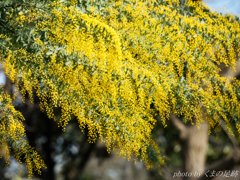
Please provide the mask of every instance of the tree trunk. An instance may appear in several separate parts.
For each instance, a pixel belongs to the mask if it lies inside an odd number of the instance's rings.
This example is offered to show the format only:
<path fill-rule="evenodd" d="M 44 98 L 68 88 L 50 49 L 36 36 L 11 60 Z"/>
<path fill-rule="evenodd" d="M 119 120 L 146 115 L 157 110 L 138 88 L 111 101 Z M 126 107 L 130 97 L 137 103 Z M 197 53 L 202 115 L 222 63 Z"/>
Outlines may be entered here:
<path fill-rule="evenodd" d="M 170 114 L 170 119 L 175 127 L 180 131 L 180 139 L 182 140 L 183 164 L 183 171 L 185 174 L 184 180 L 194 180 L 200 177 L 201 175 L 201 179 L 205 179 L 204 170 L 205 172 L 205 164 L 207 156 L 208 140 L 208 128 L 209 124 L 205 121 L 205 124 L 202 124 L 200 130 L 197 129 L 196 125 L 187 126 L 184 124 L 177 118 L 171 115 Z M 219 74 L 224 77 L 236 77 L 240 75 L 240 62 L 238 54 L 236 53 L 237 58 L 236 71 L 232 71 L 229 67 L 226 67 L 223 63 L 219 66 L 222 70 Z M 220 162 L 215 162 L 217 163 L 212 165 L 215 169 L 219 168 L 219 171 L 225 169 L 225 165 L 230 163 L 234 164 L 239 163 L 240 159 L 239 156 L 236 155 L 231 158 L 225 159 Z M 240 150 L 238 149 L 239 152 L 235 152 L 235 154 L 239 154 Z M 192 0 L 195 1 L 204 1 L 202 0 Z M 185 176 L 189 174 L 189 177 Z"/>
<path fill-rule="evenodd" d="M 183 146 L 183 172 L 186 172 L 186 175 L 189 175 L 184 177 L 185 180 L 190 180 L 199 178 L 204 172 L 205 165 L 207 152 L 208 144 L 208 123 L 206 123 L 201 125 L 200 129 L 198 130 L 196 125 L 193 125 L 187 126 L 186 137 L 182 144 Z"/>
<path fill-rule="evenodd" d="M 187 180 L 191 180 L 199 178 L 204 172 L 208 145 L 208 131 L 209 125 L 206 121 L 205 124 L 201 124 L 200 129 L 198 130 L 196 125 L 185 125 L 181 120 L 174 116 L 174 115 L 170 114 L 170 120 L 176 129 L 178 129 L 180 133 L 180 138 L 182 142 L 183 164 L 183 168 L 181 174 L 182 175 L 177 175 L 183 177 L 183 179 Z M 193 121 L 195 124 L 195 119 Z"/>

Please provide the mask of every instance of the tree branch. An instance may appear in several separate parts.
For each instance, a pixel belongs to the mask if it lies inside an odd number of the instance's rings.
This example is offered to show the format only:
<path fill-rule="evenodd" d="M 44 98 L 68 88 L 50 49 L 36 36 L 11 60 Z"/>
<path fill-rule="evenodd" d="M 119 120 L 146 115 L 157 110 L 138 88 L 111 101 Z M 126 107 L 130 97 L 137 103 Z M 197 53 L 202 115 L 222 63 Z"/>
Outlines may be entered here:
<path fill-rule="evenodd" d="M 4 92 L 8 94 L 8 96 L 9 94 L 12 99 L 12 83 L 10 79 L 6 76 L 6 82 L 5 83 Z"/>
<path fill-rule="evenodd" d="M 223 70 L 219 73 L 222 77 L 227 77 L 225 78 L 232 77 L 238 77 L 236 76 L 240 75 L 240 60 L 237 60 L 236 65 L 236 71 L 234 72 L 228 67 L 224 66 L 226 65 L 222 63 L 219 67 Z"/>
<path fill-rule="evenodd" d="M 232 169 L 234 166 L 239 164 L 240 162 L 240 149 L 238 145 L 237 139 L 233 136 L 229 135 L 228 131 L 227 131 L 225 122 L 221 122 L 220 124 L 222 128 L 228 136 L 230 139 L 232 143 L 234 151 L 234 154 L 230 157 L 228 157 L 224 159 L 222 159 L 210 165 L 206 166 L 205 170 L 207 171 L 207 170 L 211 171 L 215 170 L 216 171 L 220 171 L 228 169 Z M 202 180 L 206 179 L 205 178 L 205 176 L 203 176 L 199 179 Z M 210 177 L 208 177 L 208 179 L 213 179 Z"/>
<path fill-rule="evenodd" d="M 233 155 L 232 157 L 228 157 L 224 159 L 218 161 L 206 167 L 208 168 L 205 169 L 209 170 L 213 170 L 218 171 L 226 169 L 230 169 L 234 167 L 236 165 L 240 163 L 239 152 L 240 152 L 238 148 L 238 152 Z"/>
<path fill-rule="evenodd" d="M 187 136 L 187 129 L 186 125 L 184 125 L 183 121 L 182 123 L 180 119 L 172 114 L 170 114 L 170 120 L 175 128 L 178 130 L 179 130 L 180 134 L 180 137 L 183 141 Z"/>
<path fill-rule="evenodd" d="M 232 144 L 235 151 L 237 151 L 239 147 L 237 140 L 235 137 L 235 136 L 229 134 L 227 130 L 227 126 L 225 122 L 223 120 L 220 124 L 222 128 L 225 132 L 231 141 Z"/>
<path fill-rule="evenodd" d="M 210 165 L 206 166 L 205 171 L 209 170 L 209 172 L 214 170 L 217 171 L 215 172 L 220 171 L 228 169 L 232 169 L 235 165 L 239 165 L 240 161 L 239 154 L 240 156 L 240 151 L 238 148 L 237 155 L 236 154 L 231 157 L 228 157 L 224 159 L 222 159 Z M 201 180 L 205 180 L 206 178 L 204 174 L 198 179 Z M 211 177 L 208 177 L 208 179 L 211 179 Z M 214 178 L 213 176 L 212 178 Z"/>

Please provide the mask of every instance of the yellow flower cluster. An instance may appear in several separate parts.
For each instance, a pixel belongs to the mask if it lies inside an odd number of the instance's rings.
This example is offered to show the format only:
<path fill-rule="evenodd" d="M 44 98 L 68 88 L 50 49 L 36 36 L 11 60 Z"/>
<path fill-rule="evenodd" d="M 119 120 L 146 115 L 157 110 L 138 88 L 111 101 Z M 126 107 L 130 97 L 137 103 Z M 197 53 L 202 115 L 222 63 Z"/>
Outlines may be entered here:
<path fill-rule="evenodd" d="M 71 1 L 70 6 L 65 6 L 58 2 L 52 3 L 52 15 L 36 24 L 35 34 L 46 34 L 45 38 L 36 38 L 34 42 L 39 50 L 39 54 L 33 54 L 24 49 L 8 51 L 7 58 L 2 59 L 5 71 L 12 81 L 17 82 L 18 76 L 21 72 L 24 85 L 22 93 L 30 92 L 34 86 L 41 101 L 41 110 L 46 110 L 49 118 L 54 118 L 53 107 L 58 106 L 62 108 L 62 115 L 59 124 L 64 130 L 70 120 L 72 114 L 76 116 L 81 129 L 87 126 L 89 133 L 89 141 L 94 142 L 98 136 L 106 142 L 108 150 L 112 148 L 120 155 L 129 158 L 134 154 L 146 162 L 147 167 L 152 167 L 153 163 L 148 154 L 151 148 L 157 154 L 160 164 L 164 164 L 164 158 L 160 156 L 160 151 L 151 138 L 151 132 L 156 121 L 153 116 L 160 114 L 163 126 L 171 113 L 184 116 L 184 121 L 191 121 L 194 116 L 197 120 L 195 124 L 199 127 L 202 122 L 203 110 L 211 128 L 218 128 L 219 123 L 224 119 L 231 134 L 231 121 L 240 118 L 240 97 L 239 93 L 240 83 L 235 78 L 232 83 L 226 78 L 218 76 L 220 70 L 216 64 L 224 63 L 234 69 L 236 64 L 236 52 L 238 53 L 240 30 L 239 20 L 234 16 L 230 15 L 222 16 L 209 10 L 203 3 L 197 3 L 189 2 L 186 6 L 192 11 L 187 14 L 183 13 L 177 0 L 164 0 L 160 1 L 150 0 L 141 1 L 131 0 L 128 1 L 111 1 L 99 11 L 97 6 L 86 9 L 84 14 L 78 9 L 76 1 Z M 25 21 L 27 19 L 21 18 L 19 20 Z M 155 108 L 150 108 L 153 103 Z M 91 1 L 93 6 L 95 1 Z"/>
<path fill-rule="evenodd" d="M 1 92 L 0 97 L 1 106 L 0 111 L 1 120 L 0 129 L 0 137 L 1 135 L 0 142 L 0 148 L 8 164 L 10 163 L 10 152 L 11 148 L 10 145 L 12 146 L 14 153 L 15 158 L 21 163 L 24 155 L 24 159 L 23 159 L 26 163 L 28 170 L 28 176 L 31 177 L 33 176 L 33 170 L 38 171 L 41 175 L 41 169 L 46 168 L 46 165 L 36 151 L 32 149 L 28 142 L 25 139 L 26 133 L 25 135 L 25 130 L 23 126 L 22 121 L 24 118 L 20 112 L 16 111 L 11 103 L 12 101 L 9 95 Z"/>

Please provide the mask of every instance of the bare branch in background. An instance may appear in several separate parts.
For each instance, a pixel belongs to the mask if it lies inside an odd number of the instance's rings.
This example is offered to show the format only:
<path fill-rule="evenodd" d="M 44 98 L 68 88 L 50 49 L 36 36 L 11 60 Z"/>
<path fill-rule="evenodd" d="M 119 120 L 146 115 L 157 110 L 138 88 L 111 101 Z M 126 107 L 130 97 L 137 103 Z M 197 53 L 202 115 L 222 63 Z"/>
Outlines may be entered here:
<path fill-rule="evenodd" d="M 12 83 L 10 79 L 6 76 L 6 81 L 4 89 L 4 93 L 5 92 L 12 97 Z"/>
<path fill-rule="evenodd" d="M 219 73 L 219 74 L 224 77 L 236 77 L 240 75 L 240 61 L 239 59 L 236 63 L 236 71 L 232 71 L 228 66 L 227 68 L 223 62 L 219 67 L 223 70 Z"/>
<path fill-rule="evenodd" d="M 175 128 L 178 130 L 179 130 L 180 134 L 180 136 L 181 140 L 182 140 L 186 139 L 187 135 L 187 128 L 185 124 L 177 117 L 172 114 L 170 114 L 170 120 Z"/>

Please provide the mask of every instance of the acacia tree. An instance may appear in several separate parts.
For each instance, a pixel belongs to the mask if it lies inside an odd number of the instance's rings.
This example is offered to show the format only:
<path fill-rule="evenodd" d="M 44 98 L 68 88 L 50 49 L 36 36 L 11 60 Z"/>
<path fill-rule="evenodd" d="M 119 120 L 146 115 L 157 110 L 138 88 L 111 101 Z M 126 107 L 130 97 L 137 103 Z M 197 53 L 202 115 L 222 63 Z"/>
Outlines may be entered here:
<path fill-rule="evenodd" d="M 98 138 L 106 143 L 109 152 L 112 148 L 117 154 L 127 158 L 135 157 L 144 161 L 147 167 L 166 165 L 165 157 L 161 156 L 159 148 L 151 137 L 151 132 L 156 122 L 155 116 L 159 116 L 164 127 L 170 113 L 180 117 L 185 123 L 189 122 L 199 128 L 206 121 L 208 133 L 212 129 L 218 131 L 222 122 L 226 123 L 228 133 L 234 136 L 234 128 L 239 132 L 240 108 L 240 83 L 237 79 L 223 77 L 218 73 L 222 70 L 216 65 L 223 63 L 235 70 L 239 43 L 239 17 L 228 14 L 223 16 L 211 11 L 202 3 L 190 1 L 182 5 L 176 0 L 147 0 L 143 1 L 131 0 L 122 1 L 108 0 L 96 1 L 92 0 L 46 1 L 9 0 L 0 3 L 0 45 L 1 61 L 5 73 L 17 87 L 23 95 L 27 92 L 31 95 L 34 88 L 39 98 L 41 110 L 47 112 L 48 117 L 57 121 L 64 131 L 73 114 L 79 122 L 80 129 L 88 128 L 89 142 L 93 143 Z M 42 168 L 46 167 L 43 161 L 23 137 L 25 133 L 22 123 L 23 117 L 11 104 L 12 99 L 1 89 L 1 147 L 8 158 L 11 147 L 18 161 L 25 159 L 30 177 L 34 168 L 40 173 Z M 54 107 L 61 107 L 62 111 L 61 118 L 57 120 L 54 115 Z"/>

